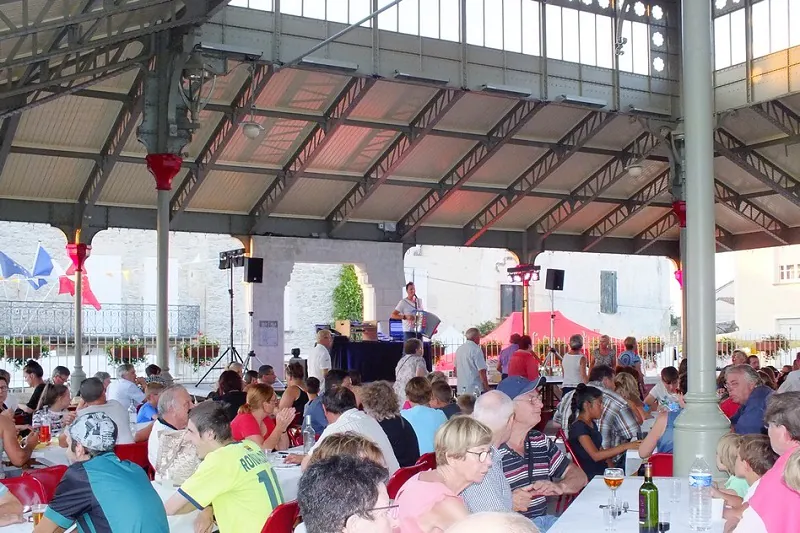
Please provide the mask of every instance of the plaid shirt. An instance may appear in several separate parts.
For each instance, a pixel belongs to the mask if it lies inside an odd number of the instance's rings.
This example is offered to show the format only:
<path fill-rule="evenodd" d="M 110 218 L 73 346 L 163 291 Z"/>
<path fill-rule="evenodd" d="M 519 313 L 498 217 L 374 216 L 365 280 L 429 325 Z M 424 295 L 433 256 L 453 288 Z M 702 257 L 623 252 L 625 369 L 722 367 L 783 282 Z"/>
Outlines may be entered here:
<path fill-rule="evenodd" d="M 602 444 L 605 449 L 614 447 L 637 438 L 640 428 L 639 423 L 625 400 L 614 392 L 604 388 L 600 382 L 589 382 L 588 385 L 598 388 L 603 394 L 603 410 L 600 418 L 597 422 L 598 429 L 602 437 Z M 568 436 L 568 423 L 574 391 L 571 391 L 564 395 L 554 415 L 553 421 L 560 425 Z M 625 454 L 620 454 L 616 459 Z"/>
<path fill-rule="evenodd" d="M 511 487 L 505 476 L 503 466 L 503 456 L 499 450 L 492 446 L 492 465 L 481 483 L 473 483 L 460 494 L 470 513 L 487 512 L 513 512 L 513 505 Z"/>

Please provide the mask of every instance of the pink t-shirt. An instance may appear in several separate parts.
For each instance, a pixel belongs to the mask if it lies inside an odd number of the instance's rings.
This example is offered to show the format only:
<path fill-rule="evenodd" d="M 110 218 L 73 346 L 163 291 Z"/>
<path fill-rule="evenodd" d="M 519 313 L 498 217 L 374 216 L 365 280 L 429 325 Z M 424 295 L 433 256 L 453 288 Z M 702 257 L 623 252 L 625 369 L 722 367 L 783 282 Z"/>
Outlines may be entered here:
<path fill-rule="evenodd" d="M 419 517 L 431 510 L 434 506 L 448 497 L 460 498 L 442 483 L 423 481 L 419 479 L 420 474 L 415 474 L 399 490 L 394 502 L 398 505 L 397 512 L 401 533 L 424 533 L 417 521 Z"/>
<path fill-rule="evenodd" d="M 762 476 L 757 489 L 748 502 L 750 506 L 759 516 L 763 520 L 767 533 L 797 533 L 800 522 L 800 494 L 787 486 L 783 479 L 785 469 L 794 448 L 779 457 L 773 467 Z"/>
<path fill-rule="evenodd" d="M 266 430 L 266 434 L 261 435 L 261 432 L 258 422 L 254 416 L 250 413 L 239 413 L 231 423 L 232 436 L 234 440 L 239 441 L 253 435 L 260 435 L 265 439 L 270 435 L 275 428 L 275 422 L 269 415 L 263 419 Z"/>

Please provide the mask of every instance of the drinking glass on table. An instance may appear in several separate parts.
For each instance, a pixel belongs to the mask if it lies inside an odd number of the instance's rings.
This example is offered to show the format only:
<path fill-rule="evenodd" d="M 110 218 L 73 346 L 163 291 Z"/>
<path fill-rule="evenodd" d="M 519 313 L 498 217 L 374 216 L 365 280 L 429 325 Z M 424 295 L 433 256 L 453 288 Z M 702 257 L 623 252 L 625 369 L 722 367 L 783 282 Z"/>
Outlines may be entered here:
<path fill-rule="evenodd" d="M 681 495 L 682 479 L 678 478 L 671 479 L 671 488 L 670 501 L 673 503 L 679 503 L 681 500 Z"/>
<path fill-rule="evenodd" d="M 616 532 L 616 522 L 619 515 L 619 511 L 615 505 L 610 504 L 603 507 L 603 514 L 605 530 L 607 532 Z"/>
<path fill-rule="evenodd" d="M 612 500 L 615 507 L 617 502 L 616 495 L 616 491 L 622 484 L 624 477 L 624 471 L 619 468 L 607 468 L 604 472 L 604 478 L 605 484 L 612 490 Z"/>
<path fill-rule="evenodd" d="M 34 526 L 37 526 L 40 522 L 47 507 L 47 504 L 34 504 L 31 508 L 32 515 L 32 519 Z"/>

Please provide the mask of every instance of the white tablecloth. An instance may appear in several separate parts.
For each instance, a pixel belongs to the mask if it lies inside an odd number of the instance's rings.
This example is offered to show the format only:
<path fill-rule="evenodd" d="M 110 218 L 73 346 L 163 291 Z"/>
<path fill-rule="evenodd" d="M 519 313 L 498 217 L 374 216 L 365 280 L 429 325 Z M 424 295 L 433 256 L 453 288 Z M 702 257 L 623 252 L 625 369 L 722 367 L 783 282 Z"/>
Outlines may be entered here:
<path fill-rule="evenodd" d="M 598 506 L 607 504 L 611 494 L 602 477 L 595 477 L 558 520 L 548 533 L 572 533 L 576 531 L 604 531 L 603 510 Z M 689 507 L 688 480 L 682 480 L 681 501 L 677 503 L 671 503 L 671 478 L 654 478 L 655 483 L 659 489 L 659 510 L 670 510 L 671 516 L 670 520 L 671 526 L 670 533 L 689 533 Z M 616 529 L 618 533 L 637 532 L 638 524 L 638 491 L 644 479 L 640 477 L 635 478 L 627 477 L 617 491 L 617 497 L 620 502 L 628 501 L 631 511 L 624 513 L 618 518 Z M 724 528 L 720 506 L 719 519 L 712 522 L 711 533 L 721 533 Z"/>

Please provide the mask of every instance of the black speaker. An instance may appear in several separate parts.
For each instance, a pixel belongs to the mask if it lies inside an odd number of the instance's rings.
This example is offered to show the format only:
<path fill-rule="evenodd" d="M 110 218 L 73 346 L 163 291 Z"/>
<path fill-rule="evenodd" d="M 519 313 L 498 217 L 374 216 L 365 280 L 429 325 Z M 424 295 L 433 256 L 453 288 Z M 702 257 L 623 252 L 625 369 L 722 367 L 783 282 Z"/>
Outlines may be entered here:
<path fill-rule="evenodd" d="M 250 283 L 262 283 L 263 279 L 263 258 L 253 257 L 246 257 L 244 264 L 244 281 Z"/>
<path fill-rule="evenodd" d="M 559 291 L 563 290 L 564 282 L 564 270 L 556 269 L 547 269 L 546 278 L 546 290 L 555 290 Z"/>

